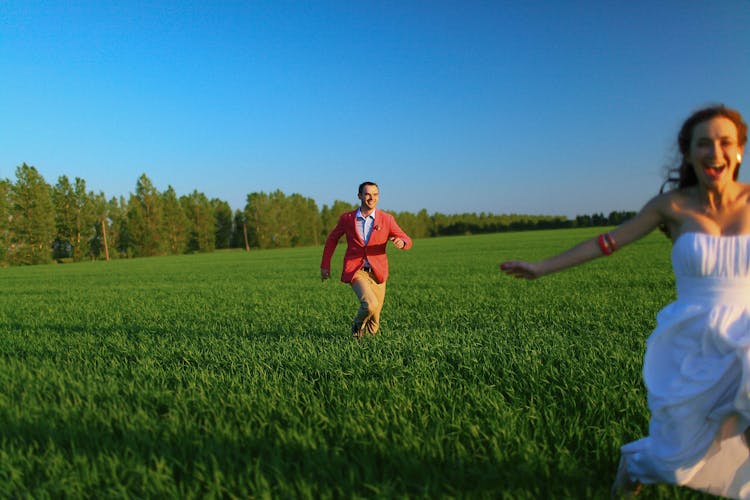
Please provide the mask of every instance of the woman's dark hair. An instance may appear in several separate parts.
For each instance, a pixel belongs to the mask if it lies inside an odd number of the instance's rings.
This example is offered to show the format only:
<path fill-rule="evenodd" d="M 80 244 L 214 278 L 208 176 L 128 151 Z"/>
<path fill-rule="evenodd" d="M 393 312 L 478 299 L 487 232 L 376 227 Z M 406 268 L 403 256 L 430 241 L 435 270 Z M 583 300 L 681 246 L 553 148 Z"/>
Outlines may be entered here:
<path fill-rule="evenodd" d="M 695 126 L 700 123 L 719 117 L 727 118 L 735 124 L 737 131 L 738 146 L 744 146 L 747 141 L 748 128 L 740 113 L 733 109 L 720 105 L 716 105 L 701 109 L 693 113 L 683 124 L 678 135 L 679 165 L 668 170 L 667 178 L 662 185 L 660 192 L 664 192 L 665 188 L 678 189 L 697 185 L 698 181 L 692 165 L 688 163 L 687 158 L 689 154 Z M 739 164 L 734 173 L 735 181 L 739 173 Z"/>
<path fill-rule="evenodd" d="M 663 193 L 666 189 L 671 190 L 684 188 L 697 185 L 698 181 L 693 166 L 686 160 L 689 155 L 695 125 L 719 117 L 727 118 L 735 124 L 737 131 L 738 146 L 746 145 L 748 128 L 740 113 L 733 109 L 720 105 L 716 105 L 701 109 L 693 113 L 683 124 L 678 135 L 677 145 L 679 150 L 679 165 L 668 170 L 667 177 L 658 192 Z M 661 224 L 658 228 L 669 237 L 670 235 L 667 225 Z M 734 180 L 738 177 L 740 164 L 734 171 Z"/>

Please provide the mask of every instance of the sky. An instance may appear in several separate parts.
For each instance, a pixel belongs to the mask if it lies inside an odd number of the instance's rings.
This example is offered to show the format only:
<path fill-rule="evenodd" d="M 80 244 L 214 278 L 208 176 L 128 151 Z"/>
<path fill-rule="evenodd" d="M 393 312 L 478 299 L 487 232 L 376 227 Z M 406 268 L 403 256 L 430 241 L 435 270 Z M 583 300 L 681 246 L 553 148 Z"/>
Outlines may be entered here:
<path fill-rule="evenodd" d="M 720 102 L 750 116 L 750 0 L 432 1 L 284 1 L 1 0 L 0 5 L 0 177 L 14 181 L 17 167 L 23 163 L 36 167 L 51 186 L 62 176 L 84 179 L 89 190 L 111 197 L 129 196 L 144 173 L 161 192 L 172 186 L 179 196 L 198 191 L 242 209 L 249 193 L 280 191 L 314 199 L 320 208 L 339 200 L 356 203 L 357 185 L 365 180 L 379 183 L 381 208 L 395 212 L 527 214 L 568 216 L 638 209 L 660 190 L 665 168 L 674 159 L 677 131 L 690 112 Z M 750 182 L 750 166 L 739 177 Z"/>

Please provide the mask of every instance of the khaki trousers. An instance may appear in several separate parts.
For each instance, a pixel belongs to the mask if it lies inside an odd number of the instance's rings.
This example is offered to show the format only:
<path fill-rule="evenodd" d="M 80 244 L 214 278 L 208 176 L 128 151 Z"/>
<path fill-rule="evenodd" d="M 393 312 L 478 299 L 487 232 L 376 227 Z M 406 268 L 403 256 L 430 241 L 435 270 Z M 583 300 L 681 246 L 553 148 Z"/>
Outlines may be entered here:
<path fill-rule="evenodd" d="M 355 274 L 351 282 L 352 288 L 360 302 L 360 306 L 354 320 L 353 332 L 356 336 L 360 336 L 366 333 L 373 335 L 378 331 L 380 313 L 383 305 L 386 289 L 386 283 L 377 283 L 374 278 L 373 274 L 360 269 Z"/>

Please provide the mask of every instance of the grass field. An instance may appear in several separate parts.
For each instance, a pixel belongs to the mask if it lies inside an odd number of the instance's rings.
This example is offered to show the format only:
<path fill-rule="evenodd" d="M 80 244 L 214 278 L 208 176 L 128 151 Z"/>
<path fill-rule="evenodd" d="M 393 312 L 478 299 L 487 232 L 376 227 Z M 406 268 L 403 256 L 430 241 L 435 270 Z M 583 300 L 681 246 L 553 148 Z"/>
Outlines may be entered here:
<path fill-rule="evenodd" d="M 657 233 L 605 259 L 533 282 L 511 279 L 497 271 L 497 262 L 511 258 L 540 259 L 600 232 L 592 228 L 417 240 L 409 253 L 389 249 L 391 273 L 380 335 L 356 343 L 348 332 L 357 304 L 349 287 L 335 280 L 319 282 L 320 247 L 0 269 L 0 497 L 220 498 L 607 498 L 622 444 L 647 433 L 648 415 L 640 372 L 645 343 L 659 309 L 674 298 L 668 239 Z M 643 498 L 700 498 L 696 493 L 674 487 L 654 486 L 646 488 Z M 340 272 L 343 241 L 334 258 L 334 276 Z"/>

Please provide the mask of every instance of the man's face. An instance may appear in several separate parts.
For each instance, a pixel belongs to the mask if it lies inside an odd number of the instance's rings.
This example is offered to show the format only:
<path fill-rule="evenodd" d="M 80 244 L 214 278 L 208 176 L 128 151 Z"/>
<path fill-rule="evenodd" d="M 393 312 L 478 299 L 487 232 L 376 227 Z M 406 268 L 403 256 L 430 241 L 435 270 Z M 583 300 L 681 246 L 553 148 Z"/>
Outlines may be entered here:
<path fill-rule="evenodd" d="M 377 186 L 371 185 L 365 185 L 362 190 L 362 192 L 358 194 L 358 198 L 360 199 L 361 203 L 361 209 L 363 210 L 372 211 L 376 206 L 378 202 L 379 196 L 379 191 Z"/>

